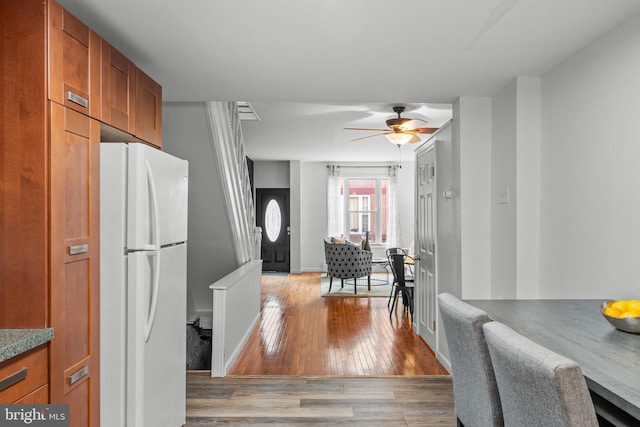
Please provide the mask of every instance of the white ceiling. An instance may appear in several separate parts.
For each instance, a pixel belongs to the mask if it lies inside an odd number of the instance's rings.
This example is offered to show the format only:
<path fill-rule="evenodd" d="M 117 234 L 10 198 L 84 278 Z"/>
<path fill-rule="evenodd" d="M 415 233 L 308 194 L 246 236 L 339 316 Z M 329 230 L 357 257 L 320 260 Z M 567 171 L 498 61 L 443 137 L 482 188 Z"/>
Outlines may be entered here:
<path fill-rule="evenodd" d="M 349 140 L 369 133 L 341 130 L 346 126 L 381 127 L 392 115 L 392 105 L 408 105 L 404 116 L 428 119 L 428 126 L 440 126 L 451 116 L 447 105 L 460 96 L 492 96 L 516 76 L 538 76 L 639 12 L 639 0 L 319 0 L 315 1 L 285 0 L 57 0 L 162 84 L 164 101 L 249 100 L 262 120 L 258 122 L 242 122 L 247 154 L 255 160 L 267 159 L 332 160 L 396 160 L 411 157 L 408 146 L 398 149 L 381 137 L 355 142 Z"/>

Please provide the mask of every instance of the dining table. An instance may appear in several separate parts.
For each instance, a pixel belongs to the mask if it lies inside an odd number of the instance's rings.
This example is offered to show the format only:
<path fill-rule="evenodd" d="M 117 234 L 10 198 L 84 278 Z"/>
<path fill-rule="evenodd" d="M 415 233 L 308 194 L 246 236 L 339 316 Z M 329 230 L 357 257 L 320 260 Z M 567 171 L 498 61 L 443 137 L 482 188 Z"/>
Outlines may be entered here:
<path fill-rule="evenodd" d="M 581 368 L 592 397 L 597 415 L 616 426 L 640 426 L 640 335 L 626 332 L 617 329 L 608 322 L 600 312 L 600 304 L 603 300 L 582 299 L 496 300 L 497 299 L 477 300 L 464 299 L 464 301 L 485 311 L 492 320 L 505 324 L 520 334 L 549 349 L 578 363 Z"/>

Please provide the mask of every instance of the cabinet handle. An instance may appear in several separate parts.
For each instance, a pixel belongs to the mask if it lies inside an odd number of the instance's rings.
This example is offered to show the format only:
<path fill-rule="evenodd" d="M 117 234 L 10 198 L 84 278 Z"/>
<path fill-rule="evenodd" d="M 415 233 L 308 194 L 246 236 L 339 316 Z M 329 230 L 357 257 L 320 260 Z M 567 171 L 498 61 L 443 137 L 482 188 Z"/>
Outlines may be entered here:
<path fill-rule="evenodd" d="M 28 368 L 24 366 L 21 370 L 1 380 L 0 381 L 0 392 L 23 380 L 27 377 Z"/>
<path fill-rule="evenodd" d="M 69 379 L 69 383 L 70 387 L 72 385 L 82 378 L 86 376 L 89 372 L 89 366 L 86 366 L 81 369 L 77 371 L 73 374 L 68 377 Z"/>
<path fill-rule="evenodd" d="M 88 108 L 88 100 L 68 90 L 67 94 L 67 98 L 68 100 L 85 108 Z"/>
<path fill-rule="evenodd" d="M 90 250 L 88 244 L 81 244 L 83 245 L 79 245 L 69 246 L 69 255 L 75 255 L 79 254 L 86 253 Z"/>

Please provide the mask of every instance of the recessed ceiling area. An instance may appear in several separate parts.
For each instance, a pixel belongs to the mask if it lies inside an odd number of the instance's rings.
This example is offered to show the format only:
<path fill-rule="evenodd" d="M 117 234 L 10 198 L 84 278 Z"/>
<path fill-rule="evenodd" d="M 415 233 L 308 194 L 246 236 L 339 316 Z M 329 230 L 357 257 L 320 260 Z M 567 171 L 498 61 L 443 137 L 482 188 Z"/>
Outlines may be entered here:
<path fill-rule="evenodd" d="M 492 96 L 517 76 L 538 76 L 640 12 L 638 0 L 402 0 L 319 0 L 314 2 L 294 0 L 203 0 L 189 1 L 125 0 L 59 0 L 60 4 L 81 19 L 162 85 L 164 101 L 248 101 L 260 117 L 260 121 L 242 123 L 248 154 L 256 159 L 309 159 L 328 160 L 332 157 L 357 160 L 382 159 L 405 153 L 381 137 L 354 143 L 349 142 L 357 131 L 345 132 L 342 127 L 378 127 L 393 115 L 392 105 L 407 105 L 406 116 L 423 114 L 431 124 L 441 125 L 442 113 L 459 96 Z"/>

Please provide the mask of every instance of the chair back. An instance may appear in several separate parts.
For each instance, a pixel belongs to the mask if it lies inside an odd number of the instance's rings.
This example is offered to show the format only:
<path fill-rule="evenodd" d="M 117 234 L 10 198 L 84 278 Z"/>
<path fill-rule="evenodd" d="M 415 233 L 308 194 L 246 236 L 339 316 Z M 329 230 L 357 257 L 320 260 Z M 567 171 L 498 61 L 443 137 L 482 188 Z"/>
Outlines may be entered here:
<path fill-rule="evenodd" d="M 404 263 L 405 255 L 402 253 L 397 253 L 389 255 L 389 261 L 390 265 L 394 278 L 395 283 L 402 287 L 406 286 Z"/>
<path fill-rule="evenodd" d="M 491 320 L 484 311 L 462 301 L 453 295 L 441 292 L 438 296 L 438 304 L 448 345 L 452 372 L 455 409 L 456 415 L 465 427 L 482 426 L 504 426 L 500 398 L 487 345 L 484 338 L 483 325 Z"/>
<path fill-rule="evenodd" d="M 507 326 L 498 322 L 484 324 L 484 332 L 491 358 L 500 395 L 505 424 L 511 426 L 596 427 L 598 422 L 588 388 L 580 367 L 577 363 L 542 346 L 517 333 Z"/>
<path fill-rule="evenodd" d="M 355 245 L 346 243 L 342 244 L 338 243 L 331 243 L 324 239 L 325 251 L 325 255 L 327 266 L 327 274 L 329 277 L 342 278 L 355 278 L 364 277 L 371 274 L 372 266 L 372 252 L 366 251 Z"/>

